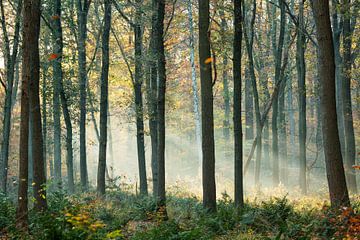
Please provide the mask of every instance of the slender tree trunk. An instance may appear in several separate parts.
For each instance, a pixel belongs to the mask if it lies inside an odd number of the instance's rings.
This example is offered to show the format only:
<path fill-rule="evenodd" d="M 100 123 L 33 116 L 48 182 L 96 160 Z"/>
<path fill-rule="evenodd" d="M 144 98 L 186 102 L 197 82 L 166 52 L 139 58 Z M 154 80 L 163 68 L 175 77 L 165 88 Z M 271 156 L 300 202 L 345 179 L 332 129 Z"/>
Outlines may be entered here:
<path fill-rule="evenodd" d="M 299 181 L 301 190 L 303 194 L 307 194 L 306 165 L 306 131 L 307 127 L 306 120 L 306 87 L 305 80 L 306 76 L 305 55 L 305 47 L 304 22 L 304 4 L 302 0 L 299 0 L 299 16 L 298 14 L 299 23 L 297 33 L 297 54 L 296 61 L 298 80 L 298 90 L 299 112 L 299 158 L 300 170 Z"/>
<path fill-rule="evenodd" d="M 222 62 L 223 68 L 222 81 L 223 79 L 223 86 L 224 108 L 224 112 L 223 131 L 224 137 L 226 141 L 229 141 L 230 137 L 230 96 L 229 92 L 228 73 L 228 59 L 226 51 L 224 50 Z M 227 43 L 226 42 L 226 32 L 228 28 L 226 19 L 224 13 L 223 9 L 220 9 L 219 14 L 220 12 L 221 22 L 221 33 L 222 31 L 223 44 Z"/>
<path fill-rule="evenodd" d="M 56 0 L 52 2 L 52 13 L 54 17 L 52 18 L 53 36 L 52 42 L 53 48 L 53 53 L 56 58 L 52 60 L 53 74 L 53 106 L 52 110 L 53 112 L 54 146 L 54 175 L 55 185 L 57 188 L 61 188 L 62 182 L 62 175 L 61 171 L 62 167 L 61 161 L 61 121 L 60 116 L 61 118 L 60 91 L 60 86 L 62 79 L 62 46 L 61 19 L 61 1 Z"/>
<path fill-rule="evenodd" d="M 273 168 L 273 185 L 276 186 L 279 184 L 280 177 L 279 164 L 279 157 L 278 134 L 278 123 L 277 125 L 278 117 L 278 113 L 279 101 L 278 96 L 276 96 L 273 103 L 272 116 L 272 135 L 273 139 L 272 140 Z M 275 64 L 275 85 L 280 81 L 281 75 L 282 57 L 284 41 L 285 27 L 285 5 L 283 0 L 279 0 L 280 12 L 281 16 L 280 25 L 280 31 L 279 36 L 278 43 L 276 47 Z"/>
<path fill-rule="evenodd" d="M 198 159 L 199 167 L 199 174 L 201 171 L 202 154 L 201 143 L 201 121 L 199 101 L 198 92 L 198 85 L 196 76 L 195 57 L 195 46 L 193 21 L 192 8 L 192 0 L 188 0 L 187 2 L 188 10 L 189 28 L 190 33 L 189 44 L 190 53 L 191 73 L 192 85 L 193 99 L 193 103 L 195 123 L 195 131 L 197 146 Z M 225 81 L 224 83 L 224 90 L 225 88 Z"/>
<path fill-rule="evenodd" d="M 262 129 L 261 124 L 261 117 L 259 100 L 257 84 L 256 79 L 254 61 L 253 52 L 254 34 L 255 36 L 254 27 L 256 16 L 256 1 L 253 2 L 252 16 L 250 26 L 250 37 L 245 29 L 244 34 L 249 62 L 249 70 L 251 81 L 252 90 L 255 110 L 256 120 L 256 134 L 257 148 L 255 166 L 255 184 L 257 185 L 259 184 L 260 174 L 261 159 L 262 145 L 261 133 Z"/>
<path fill-rule="evenodd" d="M 100 195 L 105 195 L 105 183 L 106 161 L 107 139 L 107 125 L 108 103 L 108 87 L 109 65 L 109 40 L 111 25 L 111 0 L 105 0 L 104 5 L 104 26 L 102 38 L 102 63 L 101 80 L 100 115 L 100 130 L 99 153 L 98 171 L 97 178 L 97 190 Z"/>
<path fill-rule="evenodd" d="M 165 0 L 157 0 L 157 9 L 158 13 L 157 22 L 157 34 L 156 39 L 158 72 L 158 91 L 157 95 L 158 109 L 157 113 L 158 123 L 157 128 L 158 139 L 157 150 L 158 172 L 158 179 L 157 194 L 158 208 L 163 211 L 164 216 L 166 219 L 167 215 L 165 205 L 166 198 L 165 197 L 165 103 L 166 81 L 166 68 L 165 66 L 166 62 L 165 58 L 164 39 L 164 27 L 165 5 Z"/>
<path fill-rule="evenodd" d="M 88 189 L 88 175 L 87 170 L 86 147 L 86 100 L 87 94 L 86 92 L 87 86 L 86 53 L 87 26 L 87 21 L 89 6 L 91 2 L 90 0 L 76 0 L 77 8 L 77 14 L 78 36 L 78 66 L 80 90 L 80 153 L 80 179 L 83 192 Z"/>
<path fill-rule="evenodd" d="M 241 118 L 241 87 L 242 83 L 241 74 L 241 56 L 242 34 L 242 5 L 241 0 L 234 0 L 234 27 L 233 58 L 233 67 L 234 89 L 234 127 L 234 145 L 235 157 L 234 161 L 235 183 L 235 203 L 238 207 L 242 208 L 244 204 L 243 172 L 243 138 Z"/>
<path fill-rule="evenodd" d="M 0 157 L 0 191 L 6 193 L 7 189 L 7 176 L 8 170 L 9 146 L 11 126 L 11 120 L 13 101 L 14 80 L 16 63 L 18 56 L 19 41 L 20 31 L 20 21 L 22 6 L 22 0 L 17 1 L 17 16 L 15 20 L 15 25 L 12 51 L 11 53 L 10 47 L 10 43 L 8 35 L 5 16 L 3 3 L 1 0 L 1 22 L 2 28 L 5 47 L 5 52 L 4 56 L 6 71 L 6 81 L 7 83 L 5 91 L 5 100 L 3 114 L 4 112 L 3 121 L 3 128 L 1 148 Z"/>
<path fill-rule="evenodd" d="M 248 140 L 253 140 L 254 138 L 254 105 L 253 107 L 254 100 L 252 92 L 252 80 L 249 72 L 250 67 L 248 64 L 248 66 L 245 70 L 245 126 L 246 124 L 245 133 L 245 139 Z"/>
<path fill-rule="evenodd" d="M 215 155 L 214 132 L 213 112 L 212 69 L 212 61 L 210 49 L 210 34 L 209 23 L 210 17 L 209 0 L 199 0 L 199 57 L 201 88 L 201 100 L 202 122 L 202 141 L 203 161 L 202 171 L 203 193 L 203 206 L 210 211 L 216 211 L 216 196 L 215 173 Z"/>
<path fill-rule="evenodd" d="M 355 169 L 351 166 L 355 165 L 355 139 L 353 121 L 351 90 L 352 68 L 352 41 L 351 20 L 351 16 L 350 12 L 351 6 L 351 0 L 343 0 L 343 8 L 345 11 L 343 14 L 343 45 L 344 49 L 343 58 L 343 65 L 342 98 L 344 122 L 345 136 L 345 165 L 347 181 L 350 192 L 357 193 L 357 189 L 356 176 Z"/>
<path fill-rule="evenodd" d="M 157 0 L 152 0 L 152 10 L 151 29 L 151 35 L 150 37 L 148 62 L 149 68 L 149 76 L 147 84 L 148 107 L 149 111 L 149 126 L 151 142 L 151 162 L 152 174 L 153 192 L 153 196 L 157 199 L 158 173 L 157 148 L 158 143 L 158 139 L 157 124 L 158 124 L 157 117 L 157 80 L 158 72 L 157 63 L 156 58 L 157 60 L 156 35 L 157 37 L 157 18 L 158 14 L 157 9 Z"/>
<path fill-rule="evenodd" d="M 350 202 L 346 182 L 342 158 L 337 121 L 336 106 L 335 83 L 335 60 L 332 34 L 329 11 L 329 1 L 325 0 L 312 0 L 313 13 L 315 19 L 316 31 L 319 48 L 318 52 L 320 84 L 322 119 L 323 140 L 326 165 L 330 196 L 331 204 L 333 207 L 344 206 L 349 206 Z"/>
<path fill-rule="evenodd" d="M 134 81 L 135 103 L 136 118 L 137 138 L 137 147 L 138 161 L 140 181 L 140 195 L 148 195 L 147 179 L 145 154 L 144 135 L 143 103 L 142 89 L 143 79 L 143 68 L 142 64 L 143 58 L 143 40 L 142 17 L 142 0 L 136 0 L 136 13 L 134 30 L 135 34 L 135 77 Z"/>
<path fill-rule="evenodd" d="M 337 121 L 341 146 L 341 150 L 343 157 L 345 154 L 345 136 L 343 112 L 342 93 L 342 83 L 343 75 L 342 77 L 343 61 L 340 51 L 341 45 L 340 40 L 341 42 L 341 31 L 342 31 L 340 22 L 343 22 L 339 18 L 338 11 L 339 13 L 339 6 L 338 1 L 332 0 L 333 14 L 332 13 L 333 34 L 334 50 L 335 54 L 336 74 L 336 101 L 338 121 Z"/>

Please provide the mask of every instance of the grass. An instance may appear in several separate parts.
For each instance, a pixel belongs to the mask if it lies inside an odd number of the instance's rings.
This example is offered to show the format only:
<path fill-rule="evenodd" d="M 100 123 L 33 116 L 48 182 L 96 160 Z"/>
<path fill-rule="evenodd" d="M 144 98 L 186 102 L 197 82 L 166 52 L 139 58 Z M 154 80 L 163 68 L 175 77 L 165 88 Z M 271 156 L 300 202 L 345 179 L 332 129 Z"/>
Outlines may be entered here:
<path fill-rule="evenodd" d="M 29 215 L 29 232 L 25 234 L 17 231 L 14 225 L 15 217 L 15 206 L 11 200 L 1 194 L 0 199 L 0 233 L 8 239 L 59 239 L 63 240 L 90 239 L 176 240 L 209 239 L 354 239 L 360 235 L 360 200 L 353 200 L 353 209 L 342 209 L 336 214 L 323 202 L 313 198 L 304 198 L 304 200 L 290 200 L 286 197 L 273 197 L 266 200 L 254 199 L 247 201 L 241 215 L 236 209 L 229 195 L 224 193 L 218 203 L 217 213 L 208 213 L 204 211 L 198 198 L 183 191 L 176 191 L 167 195 L 167 209 L 170 220 L 164 221 L 157 215 L 155 200 L 151 197 L 143 197 L 137 196 L 129 191 L 124 191 L 114 188 L 109 190 L 105 198 L 100 198 L 93 192 L 69 196 L 60 192 L 48 193 L 49 210 L 40 215 L 30 210 Z"/>

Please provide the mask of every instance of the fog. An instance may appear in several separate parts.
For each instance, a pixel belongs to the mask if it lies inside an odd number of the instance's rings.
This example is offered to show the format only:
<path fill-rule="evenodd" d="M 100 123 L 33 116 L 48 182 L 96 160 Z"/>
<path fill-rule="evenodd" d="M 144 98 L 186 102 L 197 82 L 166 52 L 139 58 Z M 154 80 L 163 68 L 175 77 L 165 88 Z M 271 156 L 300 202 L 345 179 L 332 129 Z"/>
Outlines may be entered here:
<path fill-rule="evenodd" d="M 202 192 L 201 171 L 199 159 L 197 155 L 197 146 L 193 130 L 191 134 L 183 134 L 173 127 L 167 125 L 166 136 L 166 151 L 165 155 L 166 167 L 166 186 L 168 191 L 189 193 L 201 199 Z M 111 120 L 108 130 L 108 141 L 107 162 L 110 178 L 120 178 L 122 184 L 131 185 L 134 189 L 139 186 L 136 135 L 136 128 L 135 124 L 115 115 Z M 271 196 L 286 196 L 297 199 L 301 193 L 299 186 L 299 169 L 296 143 L 295 145 L 288 145 L 287 169 L 288 183 L 281 183 L 277 188 L 272 185 L 271 154 L 270 159 L 266 159 L 268 154 L 263 152 L 262 157 L 260 186 L 255 187 L 254 180 L 254 158 L 251 162 L 244 179 L 246 197 L 259 199 Z M 225 142 L 221 129 L 215 129 L 216 159 L 216 179 L 217 195 L 220 199 L 225 192 L 232 198 L 234 189 L 233 182 L 234 178 L 233 147 L 232 136 L 229 142 Z M 309 195 L 327 198 L 327 186 L 323 155 L 308 151 L 307 161 L 311 164 L 311 169 L 308 168 L 307 182 L 308 181 Z M 87 127 L 87 154 L 89 181 L 91 185 L 96 186 L 97 165 L 98 157 L 98 142 L 93 125 L 90 121 Z M 151 172 L 151 149 L 150 136 L 145 133 L 145 143 L 147 174 L 149 191 L 152 191 Z M 252 144 L 252 140 L 244 141 L 244 162 L 246 161 Z M 78 154 L 78 149 L 75 149 L 76 169 L 79 169 Z M 145 132 L 149 132 L 146 126 Z"/>

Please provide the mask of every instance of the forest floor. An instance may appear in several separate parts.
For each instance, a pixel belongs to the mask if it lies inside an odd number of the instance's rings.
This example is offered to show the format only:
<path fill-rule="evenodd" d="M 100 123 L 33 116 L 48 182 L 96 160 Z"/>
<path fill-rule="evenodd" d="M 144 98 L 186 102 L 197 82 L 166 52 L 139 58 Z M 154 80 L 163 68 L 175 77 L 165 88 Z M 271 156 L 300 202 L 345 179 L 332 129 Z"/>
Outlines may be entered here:
<path fill-rule="evenodd" d="M 109 188 L 105 198 L 100 198 L 93 192 L 69 196 L 61 192 L 49 193 L 47 197 L 49 208 L 47 212 L 40 215 L 30 210 L 29 217 L 29 233 L 18 232 L 14 226 L 15 218 L 15 206 L 9 198 L 0 195 L 0 239 L 34 239 L 39 240 L 57 239 L 61 240 L 92 239 L 119 239 L 152 240 L 233 239 L 360 239 L 360 197 L 355 195 L 352 199 L 352 208 L 346 208 L 335 211 L 329 208 L 328 203 L 312 197 L 296 200 L 285 197 L 270 197 L 265 200 L 256 199 L 248 200 L 241 214 L 237 212 L 230 197 L 225 193 L 218 202 L 217 213 L 208 213 L 203 210 L 200 200 L 195 196 L 182 191 L 168 193 L 167 202 L 167 211 L 169 219 L 165 221 L 156 214 L 156 205 L 153 197 L 140 197 L 128 189 Z"/>

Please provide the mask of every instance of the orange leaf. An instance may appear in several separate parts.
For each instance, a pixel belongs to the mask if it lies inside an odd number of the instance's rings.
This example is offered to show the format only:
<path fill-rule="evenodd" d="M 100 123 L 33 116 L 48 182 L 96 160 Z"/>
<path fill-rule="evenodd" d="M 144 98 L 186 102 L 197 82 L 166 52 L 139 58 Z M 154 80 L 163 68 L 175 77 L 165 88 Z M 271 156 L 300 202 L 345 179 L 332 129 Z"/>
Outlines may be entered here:
<path fill-rule="evenodd" d="M 360 165 L 353 165 L 352 168 L 359 170 L 360 170 Z"/>
<path fill-rule="evenodd" d="M 53 19 L 51 20 L 57 20 L 61 18 L 57 15 L 53 15 L 51 18 Z"/>
<path fill-rule="evenodd" d="M 213 61 L 211 57 L 209 59 L 208 57 L 205 61 L 205 64 L 208 64 L 212 62 Z"/>
<path fill-rule="evenodd" d="M 54 53 L 52 53 L 51 55 L 50 53 L 48 60 L 51 61 L 58 58 L 58 54 Z"/>

